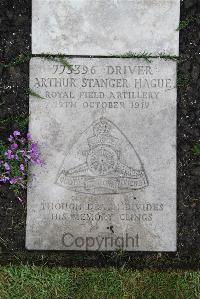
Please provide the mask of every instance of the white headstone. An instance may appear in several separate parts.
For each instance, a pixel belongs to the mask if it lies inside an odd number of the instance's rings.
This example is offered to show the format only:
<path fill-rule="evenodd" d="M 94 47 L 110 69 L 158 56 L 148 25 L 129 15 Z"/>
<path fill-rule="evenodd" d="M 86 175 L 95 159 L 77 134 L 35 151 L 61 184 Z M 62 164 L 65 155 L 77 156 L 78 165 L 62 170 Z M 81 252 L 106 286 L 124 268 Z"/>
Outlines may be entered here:
<path fill-rule="evenodd" d="M 42 167 L 31 167 L 28 190 L 27 226 L 26 245 L 27 249 L 66 250 L 112 250 L 121 249 L 129 251 L 176 251 L 176 62 L 154 59 L 149 63 L 142 59 L 96 58 L 74 58 L 69 61 L 73 67 L 69 69 L 60 63 L 33 57 L 30 66 L 30 88 L 43 98 L 30 96 L 30 132 L 38 143 L 44 163 Z"/>
<path fill-rule="evenodd" d="M 131 51 L 137 53 L 147 52 L 157 56 L 160 52 L 172 55 L 178 55 L 179 43 L 179 34 L 176 30 L 179 24 L 180 4 L 180 0 L 67 0 L 61 0 L 57 1 L 53 0 L 33 0 L 32 21 L 32 50 L 34 54 L 47 53 L 55 54 L 62 53 L 68 55 L 103 55 L 120 54 Z"/>

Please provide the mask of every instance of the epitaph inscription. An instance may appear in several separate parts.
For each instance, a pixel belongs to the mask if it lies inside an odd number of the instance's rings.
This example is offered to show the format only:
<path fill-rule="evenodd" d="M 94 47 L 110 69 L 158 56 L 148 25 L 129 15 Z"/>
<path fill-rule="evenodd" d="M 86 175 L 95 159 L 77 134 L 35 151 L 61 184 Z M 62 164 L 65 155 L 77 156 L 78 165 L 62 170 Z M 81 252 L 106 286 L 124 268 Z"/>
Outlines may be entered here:
<path fill-rule="evenodd" d="M 38 58 L 32 58 L 30 66 L 30 87 L 39 97 L 30 96 L 30 130 L 34 138 L 38 143 L 44 163 L 43 168 L 32 167 L 28 187 L 28 200 L 26 245 L 28 249 L 67 250 L 114 250 L 143 251 L 174 251 L 176 247 L 176 62 L 152 58 L 151 64 L 142 59 L 94 58 L 74 58 L 69 60 L 71 69 L 59 63 Z"/>
<path fill-rule="evenodd" d="M 48 53 L 55 54 L 62 53 L 66 55 L 102 55 L 121 54 L 126 52 L 143 53 L 144 51 L 156 55 L 163 52 L 169 55 L 178 55 L 179 51 L 179 33 L 177 30 L 179 24 L 180 4 L 180 0 L 67 0 L 61 0 L 57 1 L 53 0 L 32 0 L 32 50 L 34 54 Z"/>

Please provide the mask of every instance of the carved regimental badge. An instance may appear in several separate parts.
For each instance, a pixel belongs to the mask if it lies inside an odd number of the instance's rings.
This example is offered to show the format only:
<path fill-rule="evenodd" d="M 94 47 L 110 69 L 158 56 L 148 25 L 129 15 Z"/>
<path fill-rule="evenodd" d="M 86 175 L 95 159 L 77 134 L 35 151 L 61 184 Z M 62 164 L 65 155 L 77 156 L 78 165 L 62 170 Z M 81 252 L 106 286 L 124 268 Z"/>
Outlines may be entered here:
<path fill-rule="evenodd" d="M 132 190 L 145 188 L 148 184 L 147 178 L 139 156 L 132 145 L 126 137 L 115 124 L 106 118 L 102 117 L 83 132 L 65 159 L 58 176 L 56 183 L 65 188 L 79 193 L 96 194 L 115 194 L 131 192 Z"/>

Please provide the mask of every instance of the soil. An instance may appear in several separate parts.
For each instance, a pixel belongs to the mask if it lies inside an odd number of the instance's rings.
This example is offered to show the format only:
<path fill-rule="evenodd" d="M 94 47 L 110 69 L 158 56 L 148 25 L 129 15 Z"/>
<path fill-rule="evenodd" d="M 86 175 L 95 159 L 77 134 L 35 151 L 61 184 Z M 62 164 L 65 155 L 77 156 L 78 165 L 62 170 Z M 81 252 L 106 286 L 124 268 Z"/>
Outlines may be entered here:
<path fill-rule="evenodd" d="M 198 269 L 200 264 L 200 158 L 193 153 L 192 149 L 194 145 L 200 142 L 200 103 L 199 98 L 200 86 L 200 0 L 186 0 L 181 2 L 181 21 L 194 16 L 188 26 L 180 31 L 180 59 L 178 65 L 178 84 L 177 151 L 177 177 L 178 185 L 177 198 L 178 202 L 177 213 L 177 226 L 178 248 L 177 253 L 140 253 L 136 252 L 128 253 L 112 253 L 46 252 L 32 252 L 25 250 L 25 237 L 26 203 L 20 204 L 14 194 L 5 186 L 0 186 L 0 260 L 1 264 L 27 262 L 37 264 L 77 266 L 106 266 L 110 265 L 143 268 L 167 269 L 172 268 L 182 268 Z M 22 127 L 27 131 L 24 120 L 28 118 L 28 98 L 27 93 L 29 81 L 29 62 L 24 62 L 21 55 L 21 63 L 14 66 L 0 68 L 0 138 L 6 140 L 8 135 L 15 129 Z M 0 62 L 8 64 L 20 55 L 31 52 L 31 0 L 1 0 L 0 7 Z M 25 192 L 22 197 L 26 198 Z"/>

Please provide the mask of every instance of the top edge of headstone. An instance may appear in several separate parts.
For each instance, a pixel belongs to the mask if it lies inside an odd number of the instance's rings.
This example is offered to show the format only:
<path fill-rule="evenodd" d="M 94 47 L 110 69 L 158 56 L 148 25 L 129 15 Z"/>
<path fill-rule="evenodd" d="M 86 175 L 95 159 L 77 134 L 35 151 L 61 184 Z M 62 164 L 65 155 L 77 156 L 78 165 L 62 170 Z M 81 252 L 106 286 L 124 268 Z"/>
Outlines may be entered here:
<path fill-rule="evenodd" d="M 43 1 L 37 0 L 32 0 L 32 54 L 61 54 L 83 56 L 101 56 L 120 55 L 130 52 L 137 54 L 147 53 L 157 57 L 161 54 L 179 56 L 179 33 L 177 29 L 179 24 L 180 12 L 180 0 L 99 0 L 72 0 L 66 1 L 62 0 L 58 1 L 48 0 Z"/>

